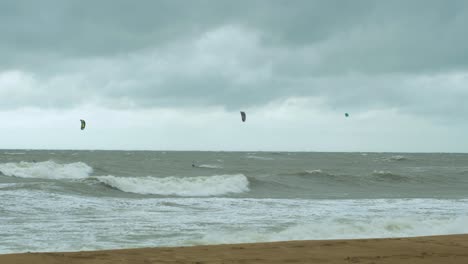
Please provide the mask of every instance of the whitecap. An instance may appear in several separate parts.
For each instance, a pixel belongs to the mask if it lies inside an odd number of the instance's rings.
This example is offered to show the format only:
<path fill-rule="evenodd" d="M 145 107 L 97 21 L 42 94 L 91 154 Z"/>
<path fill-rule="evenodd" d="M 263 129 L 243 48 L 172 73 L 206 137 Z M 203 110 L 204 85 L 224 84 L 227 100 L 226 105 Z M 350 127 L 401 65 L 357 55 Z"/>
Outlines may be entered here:
<path fill-rule="evenodd" d="M 215 169 L 222 169 L 223 167 L 219 165 L 207 164 L 203 164 L 196 166 L 200 168 Z"/>

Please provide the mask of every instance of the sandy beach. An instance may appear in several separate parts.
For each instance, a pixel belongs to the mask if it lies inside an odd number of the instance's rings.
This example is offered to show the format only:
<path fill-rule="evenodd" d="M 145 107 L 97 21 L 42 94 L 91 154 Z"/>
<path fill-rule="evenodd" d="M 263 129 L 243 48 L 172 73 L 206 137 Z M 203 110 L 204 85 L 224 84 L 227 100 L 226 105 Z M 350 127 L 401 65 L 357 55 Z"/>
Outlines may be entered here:
<path fill-rule="evenodd" d="M 190 263 L 194 264 L 227 263 L 370 263 L 378 264 L 403 263 L 411 263 L 415 264 L 422 263 L 468 263 L 468 235 L 449 235 L 443 236 L 408 238 L 379 239 L 338 240 L 316 241 L 297 241 L 262 243 L 183 247 L 163 248 L 150 248 L 94 251 L 86 252 L 32 253 L 0 255 L 0 263 L 5 264 L 13 263 L 17 264 L 28 263 L 42 264 L 57 263 L 82 263 L 93 264 L 116 263 Z"/>

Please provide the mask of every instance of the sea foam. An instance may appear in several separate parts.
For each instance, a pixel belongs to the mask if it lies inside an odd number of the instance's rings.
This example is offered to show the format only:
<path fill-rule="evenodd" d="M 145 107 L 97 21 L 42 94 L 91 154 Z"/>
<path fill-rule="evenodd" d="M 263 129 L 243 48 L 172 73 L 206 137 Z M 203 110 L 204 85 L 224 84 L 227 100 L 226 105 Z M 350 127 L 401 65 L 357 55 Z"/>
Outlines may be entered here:
<path fill-rule="evenodd" d="M 268 242 L 294 240 L 314 240 L 347 239 L 380 238 L 406 237 L 468 233 L 468 228 L 466 224 L 467 216 L 442 217 L 438 218 L 417 217 L 413 216 L 400 218 L 380 217 L 363 219 L 359 220 L 355 219 L 335 218 L 324 219 L 315 223 L 304 223 L 292 225 L 281 229 L 274 230 L 250 229 L 231 231 L 222 230 L 208 233 L 198 241 L 193 241 L 194 244 L 210 244 L 243 243 Z"/>

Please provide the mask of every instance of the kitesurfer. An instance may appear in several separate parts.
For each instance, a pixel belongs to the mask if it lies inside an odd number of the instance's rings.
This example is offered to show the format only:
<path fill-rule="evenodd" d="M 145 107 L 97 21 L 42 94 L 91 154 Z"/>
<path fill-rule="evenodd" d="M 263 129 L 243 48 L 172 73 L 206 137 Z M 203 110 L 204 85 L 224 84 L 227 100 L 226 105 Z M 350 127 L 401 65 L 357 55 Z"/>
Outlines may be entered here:
<path fill-rule="evenodd" d="M 242 121 L 243 122 L 247 121 L 246 120 L 246 116 L 245 112 L 242 111 L 240 112 Z"/>
<path fill-rule="evenodd" d="M 81 125 L 81 130 L 84 130 L 86 126 L 86 122 L 82 119 L 80 119 Z"/>

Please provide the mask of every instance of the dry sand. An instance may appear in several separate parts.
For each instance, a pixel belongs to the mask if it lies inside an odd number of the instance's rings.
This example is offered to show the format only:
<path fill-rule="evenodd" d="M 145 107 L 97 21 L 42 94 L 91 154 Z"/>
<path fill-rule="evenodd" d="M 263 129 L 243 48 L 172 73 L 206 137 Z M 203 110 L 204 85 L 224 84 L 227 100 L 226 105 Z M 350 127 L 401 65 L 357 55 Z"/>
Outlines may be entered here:
<path fill-rule="evenodd" d="M 150 248 L 67 253 L 31 253 L 0 255 L 0 264 L 7 264 L 13 263 L 18 264 L 26 263 L 30 264 L 69 263 L 103 264 L 132 263 L 190 263 L 194 264 L 223 263 L 348 263 L 373 263 L 377 264 L 384 263 L 410 263 L 414 264 L 425 263 L 450 264 L 455 263 L 468 264 L 468 235 L 451 235 L 449 236 L 442 236 L 411 238 L 382 239 L 339 240 L 317 241 L 297 241 L 266 243 L 222 245 L 166 248 Z"/>

